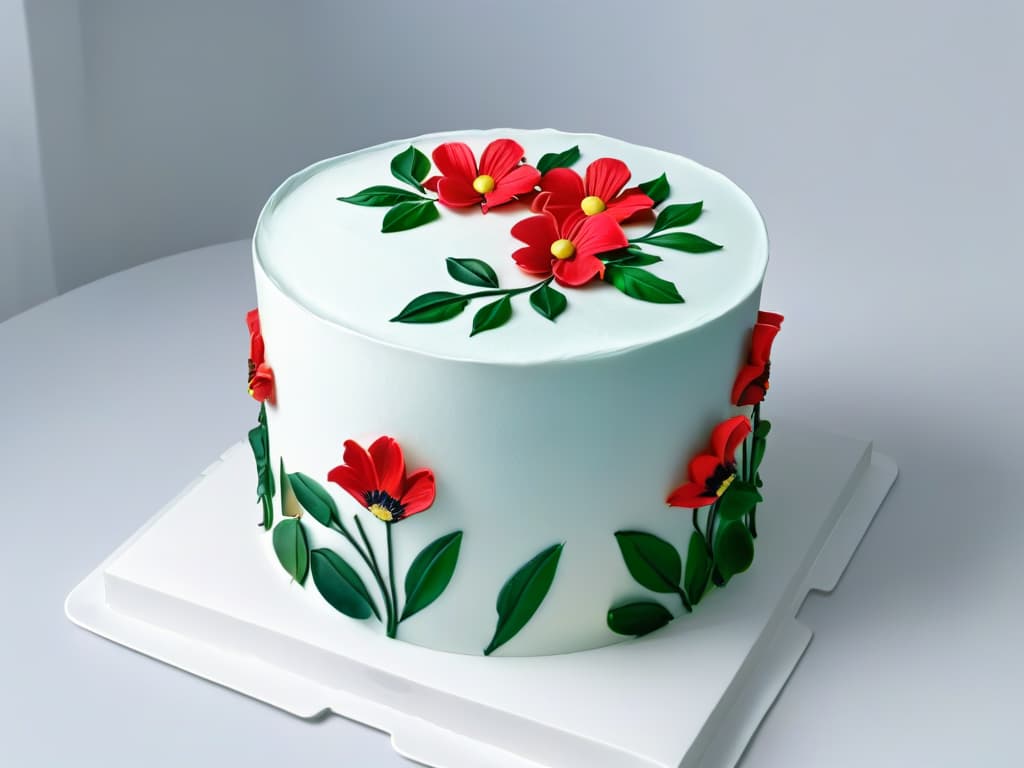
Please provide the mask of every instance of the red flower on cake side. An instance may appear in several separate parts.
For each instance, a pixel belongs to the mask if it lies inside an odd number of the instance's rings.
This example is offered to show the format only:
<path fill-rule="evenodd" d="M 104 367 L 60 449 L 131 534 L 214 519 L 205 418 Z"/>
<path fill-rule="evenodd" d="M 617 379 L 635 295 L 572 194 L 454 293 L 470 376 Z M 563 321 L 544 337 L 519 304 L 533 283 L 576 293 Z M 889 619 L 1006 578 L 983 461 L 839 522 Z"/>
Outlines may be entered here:
<path fill-rule="evenodd" d="M 264 341 L 262 336 L 258 309 L 253 309 L 247 313 L 246 320 L 250 335 L 250 347 L 248 363 L 248 394 L 261 403 L 268 400 L 272 403 L 274 399 L 274 376 L 272 368 L 265 361 L 265 350 Z"/>
<path fill-rule="evenodd" d="M 556 281 L 565 286 L 581 286 L 596 276 L 604 277 L 605 264 L 598 256 L 603 253 L 627 247 L 628 241 L 615 219 L 606 213 L 586 217 L 582 212 L 570 216 L 560 223 L 552 213 L 545 212 L 519 221 L 512 227 L 511 235 L 527 245 L 513 252 L 513 259 L 525 273 L 545 276 L 553 274 Z"/>
<path fill-rule="evenodd" d="M 745 415 L 739 415 L 726 420 L 715 427 L 711 436 L 711 452 L 700 454 L 691 461 L 689 467 L 690 480 L 672 491 L 666 501 L 671 507 L 695 508 L 713 504 L 723 495 L 738 475 L 734 452 L 751 431 L 751 423 Z"/>
<path fill-rule="evenodd" d="M 435 498 L 436 488 L 434 473 L 429 469 L 419 469 L 407 475 L 402 449 L 392 437 L 382 436 L 372 443 L 367 451 L 351 439 L 344 443 L 343 463 L 328 472 L 328 480 L 340 486 L 377 518 L 387 523 L 393 523 L 430 508 Z"/>
<path fill-rule="evenodd" d="M 432 158 L 441 175 L 428 178 L 422 183 L 425 188 L 437 193 L 439 202 L 448 207 L 468 207 L 480 205 L 485 214 L 490 208 L 510 202 L 518 196 L 532 192 L 541 177 L 536 168 L 522 163 L 524 151 L 521 145 L 510 139 L 496 139 L 485 148 L 478 164 L 470 147 L 463 142 L 450 142 L 442 144 L 433 151 Z"/>
<path fill-rule="evenodd" d="M 637 187 L 624 189 L 631 177 L 631 172 L 623 161 L 612 158 L 600 158 L 589 164 L 584 178 L 571 168 L 555 168 L 544 174 L 540 181 L 541 192 L 533 199 L 532 207 L 533 211 L 550 211 L 561 221 L 571 214 L 580 211 L 589 216 L 606 212 L 616 221 L 621 223 L 641 211 L 651 209 L 655 202 Z"/>
<path fill-rule="evenodd" d="M 781 314 L 759 311 L 757 321 L 752 331 L 750 355 L 747 362 L 741 369 L 735 381 L 732 393 L 732 402 L 738 406 L 756 405 L 763 401 L 769 388 L 770 356 L 773 342 L 780 329 L 783 318 Z"/>

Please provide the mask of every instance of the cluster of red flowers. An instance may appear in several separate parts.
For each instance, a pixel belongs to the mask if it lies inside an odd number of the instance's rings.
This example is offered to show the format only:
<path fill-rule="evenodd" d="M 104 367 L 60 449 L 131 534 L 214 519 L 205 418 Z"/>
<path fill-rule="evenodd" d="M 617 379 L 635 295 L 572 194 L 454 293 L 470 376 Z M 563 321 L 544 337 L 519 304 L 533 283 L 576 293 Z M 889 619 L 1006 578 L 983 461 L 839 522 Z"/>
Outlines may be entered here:
<path fill-rule="evenodd" d="M 272 368 L 265 362 L 265 348 L 262 334 L 258 309 L 254 309 L 248 312 L 246 320 L 250 336 L 250 348 L 248 364 L 248 394 L 261 403 L 268 400 L 274 403 L 274 376 Z"/>
<path fill-rule="evenodd" d="M 450 142 L 438 146 L 431 155 L 441 175 L 427 179 L 423 186 L 438 193 L 438 202 L 450 207 L 463 208 L 479 205 L 484 213 L 496 206 L 532 197 L 531 208 L 535 215 L 517 222 L 510 233 L 526 246 L 513 252 L 513 258 L 525 273 L 543 276 L 553 275 L 557 282 L 566 286 L 580 286 L 604 274 L 604 264 L 598 255 L 626 247 L 629 242 L 620 225 L 632 216 L 652 208 L 654 201 L 637 187 L 626 188 L 632 173 L 620 159 L 600 158 L 589 165 L 583 177 L 570 168 L 555 168 L 542 175 L 537 169 L 524 163 L 522 146 L 510 139 L 498 139 L 486 146 L 478 164 L 471 149 L 462 142 Z"/>

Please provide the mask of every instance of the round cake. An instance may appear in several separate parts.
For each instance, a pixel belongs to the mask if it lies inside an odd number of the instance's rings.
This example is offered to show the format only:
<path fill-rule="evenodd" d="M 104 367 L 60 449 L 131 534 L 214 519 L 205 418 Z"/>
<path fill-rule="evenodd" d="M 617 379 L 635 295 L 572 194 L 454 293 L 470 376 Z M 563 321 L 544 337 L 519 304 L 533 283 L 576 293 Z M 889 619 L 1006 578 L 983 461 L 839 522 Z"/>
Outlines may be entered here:
<path fill-rule="evenodd" d="M 752 201 L 727 178 L 683 157 L 597 135 L 509 129 L 435 134 L 384 144 L 317 163 L 291 177 L 271 196 L 256 226 L 253 255 L 259 308 L 250 313 L 249 393 L 262 403 L 259 424 L 250 434 L 271 566 L 295 581 L 296 597 L 362 630 L 436 649 L 469 654 L 538 655 L 585 650 L 653 631 L 675 616 L 699 622 L 698 604 L 751 565 L 762 482 L 757 472 L 769 425 L 759 415 L 768 382 L 768 351 L 782 317 L 758 310 L 768 251 L 764 225 Z"/>

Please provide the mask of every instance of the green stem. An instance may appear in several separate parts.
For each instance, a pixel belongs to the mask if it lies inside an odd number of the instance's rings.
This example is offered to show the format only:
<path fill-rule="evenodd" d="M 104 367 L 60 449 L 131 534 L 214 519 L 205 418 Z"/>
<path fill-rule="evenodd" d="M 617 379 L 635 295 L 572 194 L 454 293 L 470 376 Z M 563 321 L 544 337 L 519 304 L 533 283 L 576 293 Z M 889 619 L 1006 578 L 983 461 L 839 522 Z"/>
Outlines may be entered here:
<path fill-rule="evenodd" d="M 748 528 L 752 538 L 757 538 L 756 515 L 757 507 L 755 505 L 748 515 Z M 755 433 L 760 422 L 760 402 L 754 405 L 752 416 L 753 426 L 753 431 Z M 756 477 L 756 473 L 751 466 L 748 482 L 755 485 Z M 753 451 L 751 447 L 751 455 Z"/>
<path fill-rule="evenodd" d="M 692 613 L 693 608 L 686 594 L 684 589 L 678 586 L 677 591 L 682 603 L 684 610 L 688 613 Z"/>
<path fill-rule="evenodd" d="M 512 289 L 495 289 L 466 294 L 461 295 L 462 299 L 469 300 L 494 296 L 513 296 L 531 291 L 548 284 L 552 282 L 553 276 L 525 287 Z"/>
<path fill-rule="evenodd" d="M 395 637 L 392 633 L 393 611 L 391 597 L 385 584 L 372 546 L 369 541 L 360 519 L 357 515 L 355 521 L 360 535 L 363 541 L 369 556 L 369 561 L 368 565 L 372 571 L 382 595 L 386 611 L 386 625 L 389 637 Z"/>
<path fill-rule="evenodd" d="M 392 603 L 391 616 L 391 623 L 388 629 L 388 637 L 395 637 L 397 633 L 397 625 L 399 621 L 398 614 L 398 596 L 395 584 L 394 562 L 392 552 L 392 523 L 386 523 L 386 539 L 389 579 Z"/>

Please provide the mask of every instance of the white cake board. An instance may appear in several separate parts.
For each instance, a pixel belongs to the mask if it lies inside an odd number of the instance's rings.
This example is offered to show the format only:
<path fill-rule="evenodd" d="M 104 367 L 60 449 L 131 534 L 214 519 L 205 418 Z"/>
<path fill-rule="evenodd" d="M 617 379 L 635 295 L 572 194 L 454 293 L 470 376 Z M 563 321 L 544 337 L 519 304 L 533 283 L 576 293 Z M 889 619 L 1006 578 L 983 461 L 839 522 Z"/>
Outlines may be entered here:
<path fill-rule="evenodd" d="M 832 591 L 896 477 L 896 464 L 863 442 L 776 423 L 764 467 L 766 501 L 760 508 L 756 560 L 750 571 L 707 597 L 694 612 L 647 637 L 581 653 L 532 658 L 468 657 L 381 639 L 376 627 L 344 617 L 288 580 L 273 561 L 252 498 L 254 469 L 247 445 L 237 444 L 78 585 L 67 598 L 66 613 L 77 624 L 128 647 L 305 718 L 330 711 L 391 733 L 394 749 L 409 758 L 439 768 L 675 768 L 732 768 L 799 660 L 812 635 L 795 617 L 809 590 Z M 688 512 L 666 509 L 688 526 Z"/>

